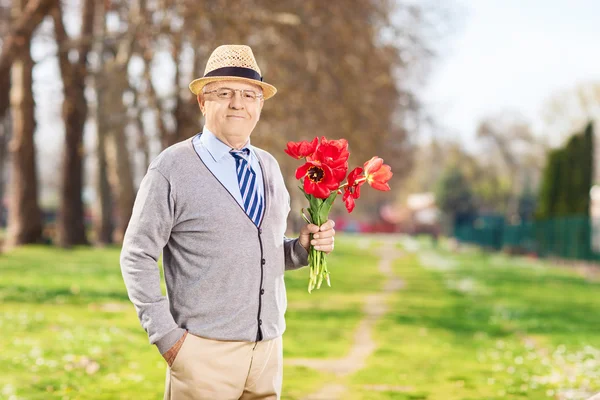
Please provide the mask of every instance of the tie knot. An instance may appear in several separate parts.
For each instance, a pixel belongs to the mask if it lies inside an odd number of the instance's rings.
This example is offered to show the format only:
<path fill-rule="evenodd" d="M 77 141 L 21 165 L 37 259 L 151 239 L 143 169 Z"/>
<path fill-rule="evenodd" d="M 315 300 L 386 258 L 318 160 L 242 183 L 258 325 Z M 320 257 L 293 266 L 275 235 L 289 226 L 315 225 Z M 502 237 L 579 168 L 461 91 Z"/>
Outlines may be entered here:
<path fill-rule="evenodd" d="M 250 151 L 248 148 L 244 148 L 240 150 L 236 150 L 234 149 L 230 151 L 230 152 L 234 158 L 240 159 L 244 159 L 249 155 Z"/>

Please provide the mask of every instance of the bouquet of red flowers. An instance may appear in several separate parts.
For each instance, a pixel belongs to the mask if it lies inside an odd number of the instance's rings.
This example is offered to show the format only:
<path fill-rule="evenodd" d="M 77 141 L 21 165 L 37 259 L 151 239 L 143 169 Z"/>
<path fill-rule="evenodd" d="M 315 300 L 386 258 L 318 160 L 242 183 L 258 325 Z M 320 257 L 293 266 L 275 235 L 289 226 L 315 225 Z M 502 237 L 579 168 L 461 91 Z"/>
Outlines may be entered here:
<path fill-rule="evenodd" d="M 324 137 L 320 139 L 316 137 L 311 141 L 289 142 L 285 151 L 290 156 L 297 159 L 305 159 L 305 163 L 296 170 L 296 178 L 303 181 L 300 188 L 310 203 L 308 210 L 311 219 L 307 218 L 302 208 L 302 214 L 305 220 L 318 226 L 326 222 L 333 203 L 337 195 L 343 193 L 343 200 L 349 213 L 355 208 L 355 201 L 360 195 L 360 187 L 366 182 L 375 189 L 388 192 L 390 188 L 387 182 L 392 178 L 391 166 L 383 164 L 383 159 L 375 157 L 365 163 L 363 167 L 357 167 L 347 175 L 349 158 L 348 143 L 345 139 L 329 140 Z M 325 252 L 315 250 L 311 244 L 309 255 L 309 261 L 310 275 L 308 288 L 309 294 L 315 287 L 319 289 L 324 278 L 331 287 Z"/>

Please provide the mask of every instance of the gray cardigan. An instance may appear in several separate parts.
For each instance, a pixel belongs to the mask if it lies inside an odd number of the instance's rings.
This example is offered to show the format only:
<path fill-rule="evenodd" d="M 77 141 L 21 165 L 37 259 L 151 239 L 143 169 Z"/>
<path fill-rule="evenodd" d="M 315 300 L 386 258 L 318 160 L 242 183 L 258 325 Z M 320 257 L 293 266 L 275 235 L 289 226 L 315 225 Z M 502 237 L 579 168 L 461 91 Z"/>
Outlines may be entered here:
<path fill-rule="evenodd" d="M 165 150 L 153 161 L 139 189 L 121 252 L 121 269 L 129 297 L 135 306 L 142 325 L 149 335 L 150 343 L 156 344 L 161 353 L 166 352 L 183 334 L 186 329 L 199 336 L 220 340 L 252 341 L 273 339 L 283 334 L 285 327 L 284 315 L 287 304 L 283 270 L 298 268 L 308 264 L 308 254 L 296 239 L 285 239 L 286 222 L 289 211 L 289 195 L 277 162 L 268 152 L 255 148 L 264 175 L 265 213 L 260 226 L 255 226 L 238 203 L 203 163 L 193 148 L 192 141 L 188 139 Z M 168 298 L 162 294 L 160 272 L 157 263 L 161 251 Z"/>

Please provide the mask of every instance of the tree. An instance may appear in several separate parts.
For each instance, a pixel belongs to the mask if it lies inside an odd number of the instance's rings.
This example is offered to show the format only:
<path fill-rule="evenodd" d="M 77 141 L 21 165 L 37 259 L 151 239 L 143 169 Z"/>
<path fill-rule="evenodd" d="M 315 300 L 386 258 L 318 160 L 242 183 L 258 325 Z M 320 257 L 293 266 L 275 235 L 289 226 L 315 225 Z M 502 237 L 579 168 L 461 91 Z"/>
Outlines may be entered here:
<path fill-rule="evenodd" d="M 497 115 L 485 117 L 478 125 L 477 134 L 483 145 L 481 160 L 484 165 L 498 169 L 501 174 L 507 177 L 510 184 L 509 195 L 505 208 L 506 215 L 509 221 L 518 220 L 519 212 L 519 200 L 525 190 L 525 184 L 528 179 L 534 184 L 538 181 L 538 177 L 542 168 L 543 156 L 546 147 L 532 132 L 529 123 L 518 114 L 513 112 L 504 112 Z"/>
<path fill-rule="evenodd" d="M 9 106 L 10 71 L 15 56 L 19 53 L 21 48 L 29 41 L 34 31 L 49 12 L 52 7 L 57 4 L 59 0 L 20 0 L 13 3 L 13 10 L 17 7 L 20 7 L 18 14 L 13 11 L 14 19 L 7 36 L 3 37 L 2 48 L 2 52 L 0 55 L 0 118 L 4 117 Z"/>
<path fill-rule="evenodd" d="M 97 101 L 96 111 L 98 172 L 97 186 L 99 204 L 95 207 L 97 214 L 94 221 L 101 223 L 95 227 L 100 243 L 108 243 L 114 240 L 121 241 L 129 221 L 131 215 L 135 194 L 129 148 L 125 130 L 128 122 L 127 109 L 123 99 L 130 89 L 127 70 L 136 45 L 138 28 L 143 24 L 140 14 L 144 1 L 134 1 L 128 9 L 118 9 L 117 17 L 124 19 L 117 32 L 107 32 L 107 11 L 102 4 L 96 4 L 99 9 L 99 26 L 98 64 L 93 73 L 93 78 Z M 116 206 L 116 222 L 112 217 L 112 199 Z M 109 35 L 115 35 L 117 40 L 108 40 Z"/>
<path fill-rule="evenodd" d="M 87 55 L 91 48 L 91 37 L 93 33 L 94 13 L 94 5 L 92 0 L 83 1 L 81 38 L 77 47 L 77 60 L 69 60 L 67 42 L 68 38 L 62 21 L 63 15 L 60 2 L 53 8 L 52 15 L 54 22 L 56 40 L 59 48 L 58 56 L 64 90 L 63 115 L 65 126 L 65 146 L 62 170 L 61 200 L 57 228 L 58 242 L 63 248 L 78 244 L 87 244 L 83 202 L 81 197 L 83 188 L 83 131 L 88 112 L 87 101 L 85 97 L 85 81 L 87 74 Z"/>
<path fill-rule="evenodd" d="M 10 144 L 12 166 L 11 189 L 6 247 L 42 241 L 42 220 L 41 211 L 38 204 L 38 192 L 34 138 L 35 125 L 34 110 L 34 103 L 32 91 L 32 76 L 33 62 L 30 52 L 31 36 L 34 29 L 24 29 L 20 33 L 13 48 L 14 54 L 12 58 L 10 101 L 13 125 L 13 137 Z M 16 17 L 21 16 L 25 6 L 25 0 L 15 0 L 13 4 L 13 12 Z M 30 2 L 30 6 L 37 2 Z"/>
<path fill-rule="evenodd" d="M 589 215 L 590 199 L 590 192 L 593 182 L 593 151 L 594 147 L 593 126 L 590 122 L 583 133 L 573 135 L 564 147 L 554 150 L 549 153 L 539 198 L 539 207 L 536 214 L 538 219 L 544 219 L 562 216 L 583 215 Z"/>
<path fill-rule="evenodd" d="M 547 134 L 549 145 L 554 147 L 563 146 L 571 136 L 573 131 L 577 131 L 583 128 L 591 121 L 598 120 L 600 117 L 599 105 L 600 107 L 600 82 L 585 82 L 564 90 L 555 93 L 545 101 L 542 110 L 542 117 L 545 124 L 544 130 Z"/>
<path fill-rule="evenodd" d="M 545 123 L 544 129 L 545 135 L 548 139 L 548 144 L 554 147 L 563 146 L 569 139 L 574 131 L 578 131 L 585 128 L 590 121 L 600 123 L 600 82 L 586 82 L 577 85 L 572 88 L 558 92 L 549 98 L 545 103 L 542 110 L 542 116 Z M 594 169 L 593 182 L 600 180 L 600 163 L 597 163 Z M 596 158 L 600 157 L 600 142 L 594 142 L 594 155 Z"/>
<path fill-rule="evenodd" d="M 82 95 L 85 74 L 96 92 L 88 99 L 95 102 L 90 109 L 97 131 L 96 164 L 92 164 L 99 203 L 94 209 L 94 224 L 100 244 L 109 242 L 115 224 L 114 237 L 118 240 L 127 225 L 135 193 L 136 178 L 156 152 L 173 143 L 192 136 L 202 128 L 196 102 L 186 86 L 192 79 L 203 75 L 203 69 L 210 52 L 222 42 L 251 44 L 266 79 L 279 87 L 278 99 L 266 105 L 261 122 L 252 138 L 253 143 L 277 154 L 286 177 L 292 177 L 297 164 L 281 152 L 287 141 L 323 136 L 348 139 L 352 147 L 352 164 L 360 164 L 375 154 L 381 156 L 394 168 L 396 183 L 407 172 L 411 162 L 411 142 L 408 134 L 416 131 L 425 118 L 417 93 L 433 54 L 432 45 L 439 35 L 440 19 L 429 19 L 435 9 L 411 2 L 376 2 L 353 0 L 347 4 L 314 0 L 264 0 L 204 2 L 181 0 L 81 1 L 84 18 L 89 17 L 79 38 L 69 38 L 61 27 L 60 8 L 54 8 L 55 34 L 59 49 L 58 58 L 64 85 L 65 154 L 59 223 L 59 241 L 67 246 L 82 237 L 81 197 L 81 134 L 86 112 Z M 362 208 L 374 210 L 382 197 L 365 193 Z M 91 30 L 91 3 L 96 5 L 93 36 Z M 43 4 L 44 0 L 30 0 L 29 4 Z M 292 190 L 292 197 L 303 199 Z"/>
<path fill-rule="evenodd" d="M 10 125 L 10 118 L 0 119 L 2 121 L 0 124 L 0 226 L 4 226 L 5 222 L 5 207 L 4 203 L 6 176 L 6 167 L 8 163 L 6 162 L 8 154 L 8 145 L 10 138 L 11 131 L 12 129 Z"/>
<path fill-rule="evenodd" d="M 308 0 L 257 0 L 246 2 L 222 1 L 219 8 L 211 3 L 193 3 L 177 0 L 166 1 L 146 4 L 145 15 L 153 15 L 140 29 L 138 43 L 146 65 L 142 76 L 132 77 L 133 86 L 143 88 L 140 99 L 150 106 L 163 147 L 194 134 L 200 129 L 197 106 L 187 87 L 190 80 L 203 75 L 203 68 L 211 50 L 224 41 L 251 44 L 266 80 L 275 84 L 279 90 L 276 100 L 267 103 L 252 139 L 253 144 L 281 154 L 287 141 L 323 136 L 348 139 L 352 148 L 351 163 L 361 164 L 376 153 L 392 165 L 396 182 L 407 172 L 411 161 L 411 148 L 408 133 L 416 130 L 424 117 L 418 97 L 418 86 L 428 63 L 433 57 L 432 43 L 441 20 L 431 21 L 427 18 L 436 10 L 406 2 L 374 2 L 353 0 L 349 3 Z M 165 54 L 169 54 L 175 68 L 172 90 L 160 90 L 150 72 L 161 67 Z M 295 185 L 294 172 L 297 165 L 285 156 L 279 161 L 290 186 Z M 366 200 L 369 196 L 373 206 L 378 201 L 377 194 L 365 194 L 364 209 L 368 208 Z M 292 191 L 293 200 L 303 201 L 303 196 Z"/>
<path fill-rule="evenodd" d="M 559 201 L 561 187 L 563 186 L 560 180 L 562 176 L 560 173 L 563 150 L 557 149 L 549 152 L 547 159 L 547 164 L 545 168 L 542 183 L 540 188 L 539 205 L 536 211 L 536 219 L 546 219 L 555 215 L 557 211 L 557 205 Z"/>
<path fill-rule="evenodd" d="M 456 165 L 446 169 L 439 183 L 436 193 L 436 201 L 441 210 L 451 217 L 455 227 L 463 225 L 469 225 L 473 222 L 477 215 L 476 202 L 472 189 L 463 171 Z"/>
<path fill-rule="evenodd" d="M 93 226 L 97 244 L 102 246 L 112 243 L 113 222 L 112 203 L 112 195 L 108 178 L 108 165 L 106 151 L 106 130 L 104 126 L 104 115 L 101 109 L 101 104 L 99 100 L 103 98 L 102 92 L 104 87 L 102 80 L 101 71 L 103 65 L 99 63 L 94 69 L 91 76 L 97 99 L 94 108 L 94 112 L 96 123 L 96 165 L 95 178 L 96 200 L 93 209 Z M 103 55 L 105 51 L 106 37 L 106 9 L 107 3 L 98 1 L 96 5 L 94 27 L 95 35 L 98 39 L 94 43 L 94 53 Z"/>

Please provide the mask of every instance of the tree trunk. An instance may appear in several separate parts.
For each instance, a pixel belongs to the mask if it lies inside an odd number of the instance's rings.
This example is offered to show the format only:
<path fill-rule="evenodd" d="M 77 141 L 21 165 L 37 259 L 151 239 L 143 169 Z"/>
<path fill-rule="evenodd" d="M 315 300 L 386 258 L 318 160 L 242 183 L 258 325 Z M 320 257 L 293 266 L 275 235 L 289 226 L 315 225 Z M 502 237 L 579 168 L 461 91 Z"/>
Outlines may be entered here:
<path fill-rule="evenodd" d="M 97 116 L 99 150 L 105 152 L 97 156 L 104 158 L 98 162 L 103 164 L 99 169 L 99 174 L 106 174 L 111 188 L 111 194 L 116 198 L 117 218 L 116 225 L 112 235 L 113 240 L 121 242 L 130 219 L 135 195 L 127 142 L 125 134 L 125 128 L 127 124 L 127 111 L 123 101 L 123 94 L 129 87 L 127 69 L 133 50 L 139 25 L 142 23 L 140 16 L 140 5 L 144 5 L 142 0 L 131 2 L 128 33 L 117 42 L 112 44 L 110 51 L 105 52 L 104 48 L 99 51 L 101 62 L 99 69 L 94 76 L 97 95 L 98 111 Z M 101 37 L 105 36 L 105 22 L 103 18 Z M 100 178 L 98 183 L 101 187 L 105 184 L 104 177 Z M 100 196 L 101 201 L 107 200 L 101 191 Z M 107 205 L 103 204 L 103 210 L 108 210 Z M 105 55 L 111 59 L 104 60 Z"/>
<path fill-rule="evenodd" d="M 58 224 L 58 242 L 60 246 L 65 247 L 81 244 L 88 244 L 84 221 L 84 206 L 81 196 L 83 188 L 83 133 L 88 110 L 85 94 L 85 78 L 87 74 L 86 62 L 91 41 L 82 40 L 78 50 L 79 59 L 73 65 L 68 58 L 68 52 L 64 50 L 59 51 L 59 62 L 64 89 L 63 117 L 65 125 L 65 147 L 63 163 L 61 194 L 61 203 Z M 82 22 L 83 26 L 81 36 L 88 37 L 93 34 L 94 6 L 91 0 L 86 0 L 83 6 Z M 68 38 L 63 24 L 60 3 L 52 11 L 55 27 L 55 35 L 60 48 L 64 48 Z"/>
<path fill-rule="evenodd" d="M 65 124 L 65 143 L 62 176 L 60 211 L 58 218 L 58 241 L 60 246 L 65 247 L 81 244 L 87 244 L 86 232 L 84 222 L 84 206 L 81 196 L 83 188 L 83 167 L 82 156 L 84 152 L 82 138 L 87 112 L 87 107 L 83 93 L 83 82 L 77 82 L 74 87 L 69 90 L 65 89 L 65 98 L 63 106 L 63 117 Z"/>
<path fill-rule="evenodd" d="M 180 87 L 181 62 L 180 55 L 183 50 L 184 43 L 179 34 L 174 42 L 172 56 L 176 66 L 176 72 L 174 85 L 177 89 L 175 99 L 176 103 L 174 111 L 175 127 L 173 134 L 169 138 L 168 146 L 186 139 L 202 130 L 199 121 L 199 110 L 196 98 L 192 94 L 186 87 Z M 205 59 L 207 55 L 200 51 L 196 45 L 200 42 L 195 32 L 191 39 L 195 49 L 194 61 L 192 66 L 193 76 L 197 76 L 198 71 L 201 60 Z"/>
<path fill-rule="evenodd" d="M 116 195 L 117 217 L 116 225 L 113 234 L 114 241 L 118 243 L 122 242 L 124 234 L 130 220 L 135 197 L 133 179 L 128 147 L 126 137 L 124 131 L 124 125 L 114 124 L 108 136 L 109 141 L 108 152 L 109 177 L 113 191 Z"/>
<path fill-rule="evenodd" d="M 188 94 L 182 95 L 181 94 L 176 97 L 176 106 L 174 112 L 175 122 L 175 129 L 172 135 L 168 135 L 169 141 L 168 139 L 167 146 L 168 146 L 184 140 L 196 134 L 201 130 L 201 126 L 198 120 L 199 110 L 196 100 L 193 96 Z"/>
<path fill-rule="evenodd" d="M 0 118 L 3 118 L 7 116 L 7 110 L 9 109 L 10 101 L 10 87 L 11 87 L 10 83 L 11 77 L 10 70 L 9 68 L 5 74 L 0 74 Z"/>
<path fill-rule="evenodd" d="M 123 237 L 131 216 L 135 195 L 131 163 L 129 155 L 129 148 L 125 134 L 125 128 L 127 124 L 127 110 L 122 100 L 125 89 L 128 85 L 125 65 L 121 67 L 117 65 L 104 76 L 110 76 L 110 85 L 103 88 L 99 93 L 98 101 L 100 109 L 98 119 L 103 121 L 102 126 L 105 144 L 108 179 L 111 188 L 111 192 L 114 196 L 116 209 L 116 222 L 112 237 L 115 242 L 120 243 Z M 105 77 L 102 81 L 108 81 Z"/>
<path fill-rule="evenodd" d="M 108 171 L 106 149 L 106 134 L 107 130 L 106 123 L 98 102 L 97 119 L 97 174 L 96 185 L 97 197 L 94 215 L 94 223 L 96 240 L 99 245 L 106 245 L 112 243 L 112 233 L 114 229 L 112 219 L 112 197 L 108 177 Z M 103 89 L 97 88 L 97 94 L 98 100 L 103 97 Z"/>
<path fill-rule="evenodd" d="M 150 152 L 147 135 L 145 134 L 144 125 L 142 118 L 142 111 L 143 107 L 141 106 L 139 101 L 140 99 L 139 93 L 137 91 L 134 93 L 135 99 L 134 103 L 136 115 L 133 121 L 135 125 L 137 133 L 137 138 L 136 142 L 137 146 L 137 150 L 143 154 L 143 169 L 145 172 L 150 163 Z"/>
<path fill-rule="evenodd" d="M 4 117 L 9 105 L 9 93 L 8 89 L 10 81 L 10 73 L 11 65 L 16 54 L 20 52 L 20 48 L 25 40 L 28 44 L 33 32 L 48 13 L 53 6 L 58 3 L 58 0 L 34 0 L 26 1 L 22 0 L 13 2 L 13 9 L 16 16 L 7 35 L 3 38 L 2 49 L 0 56 L 0 118 Z"/>
<path fill-rule="evenodd" d="M 12 86 L 10 94 L 13 128 L 13 137 L 10 144 L 11 160 L 12 164 L 11 173 L 11 188 L 6 246 L 11 247 L 24 244 L 42 242 L 42 220 L 41 211 L 38 204 L 38 187 L 35 156 L 34 139 L 35 122 L 34 117 L 34 102 L 32 92 L 32 75 L 33 63 L 30 52 L 30 37 L 27 37 L 24 44 L 19 47 L 13 61 L 11 72 Z"/>
<path fill-rule="evenodd" d="M 4 226 L 5 222 L 5 206 L 4 199 L 6 183 L 6 172 L 8 149 L 8 144 L 9 142 L 11 129 L 10 118 L 5 117 L 0 124 L 0 226 Z M 2 245 L 0 242 L 0 248 Z"/>
<path fill-rule="evenodd" d="M 112 243 L 113 219 L 112 195 L 108 179 L 108 172 L 106 150 L 106 135 L 108 122 L 106 116 L 103 112 L 103 106 L 101 102 L 105 95 L 106 87 L 103 74 L 101 74 L 102 64 L 93 76 L 94 88 L 96 92 L 96 105 L 95 110 L 97 143 L 96 150 L 97 161 L 96 180 L 96 199 L 94 207 L 94 230 L 97 244 L 103 246 Z M 102 58 L 104 54 L 106 45 L 106 10 L 107 2 L 96 2 L 95 19 L 94 25 L 97 39 L 96 43 L 97 47 L 96 52 Z"/>

